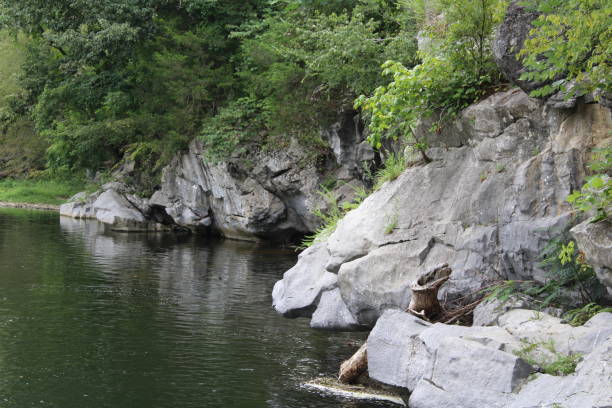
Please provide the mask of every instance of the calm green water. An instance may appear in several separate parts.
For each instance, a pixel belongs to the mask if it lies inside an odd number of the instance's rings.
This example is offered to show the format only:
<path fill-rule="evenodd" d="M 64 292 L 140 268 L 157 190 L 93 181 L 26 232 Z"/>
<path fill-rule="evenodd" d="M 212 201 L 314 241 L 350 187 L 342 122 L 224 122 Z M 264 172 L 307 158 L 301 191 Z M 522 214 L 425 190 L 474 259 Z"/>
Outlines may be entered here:
<path fill-rule="evenodd" d="M 336 372 L 339 361 L 354 352 L 354 339 L 363 339 L 363 334 L 332 334 L 309 329 L 307 320 L 291 320 L 280 317 L 272 310 L 270 294 L 274 283 L 295 261 L 295 254 L 289 251 L 227 241 L 213 243 L 187 236 L 105 233 L 95 222 L 79 222 L 47 213 L 0 209 L 0 408 L 48 407 L 77 408 L 290 407 L 384 407 L 389 405 L 365 402 L 354 402 L 316 394 L 300 388 L 300 382 L 320 375 L 331 375 Z"/>

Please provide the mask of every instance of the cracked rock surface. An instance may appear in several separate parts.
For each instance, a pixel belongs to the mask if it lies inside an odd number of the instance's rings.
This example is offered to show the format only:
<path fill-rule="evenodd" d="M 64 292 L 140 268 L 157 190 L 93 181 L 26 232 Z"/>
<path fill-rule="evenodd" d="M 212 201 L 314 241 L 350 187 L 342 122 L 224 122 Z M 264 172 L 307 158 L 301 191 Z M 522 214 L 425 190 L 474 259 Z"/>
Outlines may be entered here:
<path fill-rule="evenodd" d="M 388 385 L 406 388 L 411 393 L 408 405 L 412 408 L 552 407 L 556 405 L 566 407 L 606 407 L 612 405 L 612 367 L 610 363 L 612 347 L 612 313 L 601 313 L 593 317 L 583 327 L 573 327 L 552 316 L 526 309 L 516 309 L 500 315 L 500 326 L 489 327 L 479 326 L 466 327 L 440 324 L 432 325 L 401 311 L 386 311 L 378 321 L 367 340 L 369 376 Z M 537 373 L 537 369 L 515 354 L 526 344 L 554 344 L 558 352 L 564 355 L 580 354 L 581 358 L 574 373 L 566 376 L 555 376 Z"/>
<path fill-rule="evenodd" d="M 529 97 L 518 88 L 490 97 L 466 109 L 457 120 L 435 135 L 430 135 L 432 163 L 411 168 L 370 196 L 356 209 L 348 213 L 328 240 L 310 249 L 317 256 L 303 256 L 275 287 L 273 299 L 276 310 L 287 316 L 309 316 L 320 308 L 325 310 L 326 319 L 314 323 L 317 328 L 352 329 L 357 325 L 372 327 L 385 310 L 406 308 L 410 300 L 409 285 L 415 277 L 442 263 L 448 263 L 453 270 L 452 277 L 440 292 L 441 299 L 451 300 L 475 291 L 490 282 L 500 280 L 544 280 L 544 272 L 537 267 L 539 252 L 549 240 L 575 224 L 571 209 L 565 201 L 566 197 L 583 183 L 590 149 L 610 138 L 609 131 L 612 126 L 611 110 L 600 105 L 579 105 L 572 109 L 557 110 Z M 336 296 L 323 296 L 326 291 L 340 292 L 342 303 Z M 319 278 L 326 273 L 338 276 L 335 281 Z M 292 302 L 296 304 L 295 309 L 286 306 Z M 395 224 L 388 234 L 390 222 Z"/>

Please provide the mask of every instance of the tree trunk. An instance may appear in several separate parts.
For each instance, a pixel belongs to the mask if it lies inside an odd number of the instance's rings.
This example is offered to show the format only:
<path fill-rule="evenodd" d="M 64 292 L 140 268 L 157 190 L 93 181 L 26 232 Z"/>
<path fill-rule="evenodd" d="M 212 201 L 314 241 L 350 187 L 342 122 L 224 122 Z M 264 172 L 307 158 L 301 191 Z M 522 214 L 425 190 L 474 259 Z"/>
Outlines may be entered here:
<path fill-rule="evenodd" d="M 443 264 L 422 276 L 411 285 L 412 297 L 407 311 L 417 316 L 429 321 L 433 321 L 441 319 L 445 314 L 445 310 L 440 304 L 437 296 L 440 288 L 450 277 L 452 271 L 447 264 Z"/>
<path fill-rule="evenodd" d="M 341 383 L 347 384 L 354 383 L 360 375 L 367 370 L 367 343 L 364 343 L 354 355 L 349 359 L 343 362 L 341 365 L 339 373 L 338 380 Z"/>

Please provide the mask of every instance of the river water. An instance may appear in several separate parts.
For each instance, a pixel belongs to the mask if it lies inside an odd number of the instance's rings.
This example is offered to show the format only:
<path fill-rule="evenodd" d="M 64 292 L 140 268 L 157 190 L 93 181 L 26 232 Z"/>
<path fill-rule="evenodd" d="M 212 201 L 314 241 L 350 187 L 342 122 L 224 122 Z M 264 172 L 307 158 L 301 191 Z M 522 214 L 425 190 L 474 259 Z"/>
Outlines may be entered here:
<path fill-rule="evenodd" d="M 106 232 L 98 223 L 61 218 L 53 213 L 0 209 L 0 408 L 50 407 L 59 408 L 185 408 L 332 407 L 353 408 L 390 407 L 383 403 L 357 402 L 311 392 L 299 386 L 302 381 L 322 375 L 331 376 L 336 372 L 340 361 L 352 353 L 366 334 L 321 332 L 310 329 L 306 319 L 291 320 L 278 316 L 271 307 L 272 284 L 297 260 L 292 251 L 230 241 L 211 242 L 199 237 L 162 234 L 122 234 Z"/>

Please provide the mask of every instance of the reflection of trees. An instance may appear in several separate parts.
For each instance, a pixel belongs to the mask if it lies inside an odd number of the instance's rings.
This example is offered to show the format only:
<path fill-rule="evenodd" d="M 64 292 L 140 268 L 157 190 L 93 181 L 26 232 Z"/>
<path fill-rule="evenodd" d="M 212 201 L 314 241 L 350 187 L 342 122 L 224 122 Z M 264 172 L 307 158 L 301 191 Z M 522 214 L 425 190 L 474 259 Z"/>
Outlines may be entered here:
<path fill-rule="evenodd" d="M 333 373 L 339 360 L 352 352 L 346 346 L 347 335 L 316 332 L 309 329 L 307 320 L 289 320 L 276 315 L 271 306 L 270 292 L 274 283 L 295 260 L 292 253 L 241 242 L 208 242 L 197 237 L 166 234 L 124 234 L 107 232 L 96 222 L 74 220 L 50 215 L 41 218 L 4 216 L 0 211 L 0 368 L 0 402 L 3 408 L 19 408 L 34 405 L 63 408 L 193 407 L 316 406 L 318 399 L 295 389 L 296 384 L 321 372 Z"/>

